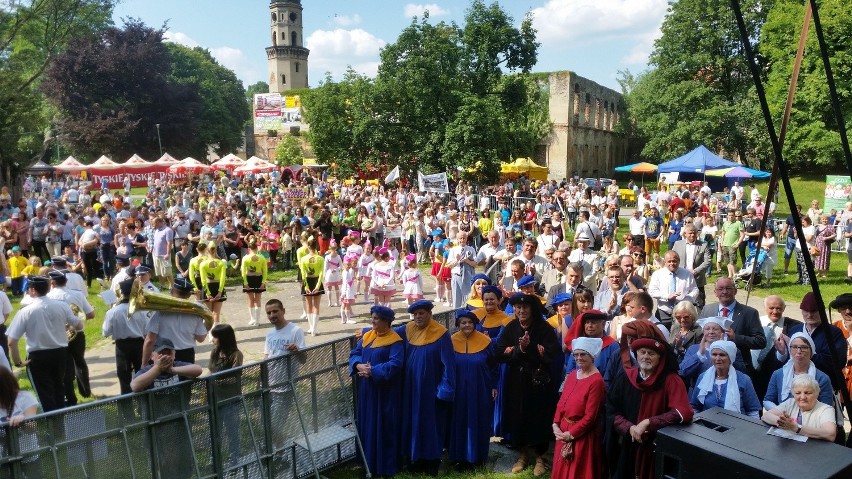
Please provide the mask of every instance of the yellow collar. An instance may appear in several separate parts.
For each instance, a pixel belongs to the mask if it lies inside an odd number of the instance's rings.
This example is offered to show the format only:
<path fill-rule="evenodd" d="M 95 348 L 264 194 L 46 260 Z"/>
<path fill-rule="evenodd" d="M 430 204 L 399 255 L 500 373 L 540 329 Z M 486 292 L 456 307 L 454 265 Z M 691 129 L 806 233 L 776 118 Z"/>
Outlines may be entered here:
<path fill-rule="evenodd" d="M 481 352 L 491 344 L 491 340 L 487 335 L 474 330 L 468 338 L 460 331 L 453 334 L 451 337 L 453 344 L 454 351 L 457 353 L 466 354 L 472 354 Z"/>
<path fill-rule="evenodd" d="M 448 329 L 438 323 L 433 319 L 423 328 L 417 328 L 413 320 L 406 325 L 406 336 L 409 344 L 413 346 L 423 346 L 431 344 L 438 340 L 447 332 Z"/>
<path fill-rule="evenodd" d="M 474 309 L 483 308 L 484 306 L 482 299 L 476 298 L 475 299 L 471 299 L 467 301 L 467 305 Z"/>
<path fill-rule="evenodd" d="M 547 319 L 547 321 L 554 329 L 558 329 L 560 325 L 563 321 L 562 319 L 558 317 L 558 314 L 556 314 Z"/>
<path fill-rule="evenodd" d="M 489 329 L 507 325 L 511 318 L 506 313 L 500 310 L 489 315 L 485 308 L 481 308 L 473 311 L 473 312 L 479 319 L 483 328 Z"/>
<path fill-rule="evenodd" d="M 393 329 L 381 334 L 372 329 L 362 335 L 362 343 L 363 347 L 367 347 L 378 348 L 388 346 L 403 340 Z"/>

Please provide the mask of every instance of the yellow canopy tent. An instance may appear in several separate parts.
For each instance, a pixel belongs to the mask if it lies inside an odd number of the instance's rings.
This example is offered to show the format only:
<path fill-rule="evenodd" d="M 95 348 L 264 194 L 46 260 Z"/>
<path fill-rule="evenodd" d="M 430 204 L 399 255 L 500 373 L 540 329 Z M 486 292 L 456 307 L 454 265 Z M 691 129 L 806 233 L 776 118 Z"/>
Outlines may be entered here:
<path fill-rule="evenodd" d="M 512 163 L 503 163 L 501 167 L 501 174 L 507 174 L 511 175 L 526 174 L 530 179 L 537 180 L 547 180 L 547 177 L 549 169 L 546 167 L 537 165 L 531 158 L 518 158 Z"/>

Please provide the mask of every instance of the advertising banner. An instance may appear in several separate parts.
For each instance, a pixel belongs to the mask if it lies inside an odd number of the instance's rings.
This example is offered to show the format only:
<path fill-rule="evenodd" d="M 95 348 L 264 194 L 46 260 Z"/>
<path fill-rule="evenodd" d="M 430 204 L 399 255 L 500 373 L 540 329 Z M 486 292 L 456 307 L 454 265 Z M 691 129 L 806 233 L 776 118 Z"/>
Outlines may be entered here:
<path fill-rule="evenodd" d="M 848 176 L 844 176 L 826 175 L 826 185 L 824 195 L 824 202 L 823 209 L 827 214 L 832 209 L 836 209 L 838 212 L 844 210 L 846 202 L 852 200 L 852 179 Z"/>
<path fill-rule="evenodd" d="M 418 171 L 418 182 L 419 190 L 422 192 L 449 193 L 447 175 L 446 173 L 438 173 L 429 175 L 425 175 Z"/>
<path fill-rule="evenodd" d="M 144 168 L 127 168 L 120 166 L 116 168 L 102 169 L 92 168 L 88 170 L 93 184 L 95 188 L 99 188 L 105 178 L 107 183 L 107 187 L 111 189 L 118 189 L 122 188 L 125 176 L 130 176 L 131 186 L 134 187 L 147 186 L 149 176 L 152 174 L 154 179 L 164 179 L 168 182 L 175 181 L 185 181 L 188 176 L 184 173 L 172 173 L 168 171 L 168 166 L 162 165 L 154 165 Z"/>
<path fill-rule="evenodd" d="M 270 130 L 278 131 L 287 130 L 292 126 L 300 126 L 302 121 L 301 114 L 301 104 L 299 96 L 283 96 L 279 93 L 254 94 L 254 132 L 260 134 L 265 133 Z"/>

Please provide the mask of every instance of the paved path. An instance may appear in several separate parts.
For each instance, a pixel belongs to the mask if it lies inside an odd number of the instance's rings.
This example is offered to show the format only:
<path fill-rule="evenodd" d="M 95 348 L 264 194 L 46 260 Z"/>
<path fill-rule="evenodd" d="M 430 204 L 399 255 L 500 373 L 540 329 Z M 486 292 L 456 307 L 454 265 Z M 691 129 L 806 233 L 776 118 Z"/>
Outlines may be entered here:
<path fill-rule="evenodd" d="M 221 317 L 235 328 L 239 347 L 243 351 L 246 363 L 261 360 L 263 356 L 264 337 L 270 328 L 262 311 L 259 327 L 248 327 L 249 318 L 246 299 L 240 288 L 231 288 L 228 299 L 223 306 Z M 115 371 L 114 358 L 114 347 L 111 341 L 105 339 L 95 347 L 86 352 L 86 356 L 90 371 L 91 384 L 94 395 L 101 397 L 115 396 L 120 393 Z M 369 305 L 361 301 L 353 307 L 357 324 L 341 324 L 337 308 L 326 307 L 327 298 L 323 296 L 322 301 L 318 335 L 313 337 L 307 335 L 306 340 L 309 345 L 317 344 L 353 334 L 356 330 L 369 326 Z M 302 311 L 298 285 L 294 280 L 270 284 L 271 291 L 264 293 L 262 302 L 272 298 L 280 299 L 284 303 L 288 320 L 294 321 L 307 331 L 307 321 L 298 319 Z M 206 368 L 211 348 L 210 344 L 197 344 L 196 349 L 196 356 L 198 364 Z M 405 302 L 398 293 L 393 304 L 398 319 L 408 319 L 405 309 Z M 424 291 L 428 299 L 434 299 L 434 282 L 428 274 L 424 276 Z M 802 320 L 798 304 L 789 304 L 785 313 L 789 317 Z M 763 312 L 762 297 L 752 295 L 747 304 Z M 436 303 L 435 313 L 451 309 Z M 746 291 L 740 291 L 737 296 L 740 301 L 745 301 Z M 708 286 L 708 300 L 712 298 L 712 286 Z"/>

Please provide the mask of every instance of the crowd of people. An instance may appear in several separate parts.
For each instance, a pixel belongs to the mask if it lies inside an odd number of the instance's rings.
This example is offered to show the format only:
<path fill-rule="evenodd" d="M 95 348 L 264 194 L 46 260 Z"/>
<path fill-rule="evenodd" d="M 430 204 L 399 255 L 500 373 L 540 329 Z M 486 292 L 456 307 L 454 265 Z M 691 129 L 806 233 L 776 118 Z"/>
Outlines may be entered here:
<path fill-rule="evenodd" d="M 830 304 L 843 318 L 834 325 L 821 325 L 813 294 L 802 299 L 803 324 L 784 316 L 784 300 L 774 295 L 766 297 L 764 314 L 735 300 L 739 282 L 760 279 L 770 285 L 779 245 L 784 240 L 784 273 L 795 252 L 800 283 L 810 282 L 793 226 L 800 220 L 819 274 L 828 274 L 831 242 L 852 237 L 852 203 L 832 220 L 815 206 L 784 221 L 777 244 L 775 228 L 766 228 L 757 248 L 765 204 L 753 186 L 749 203 L 741 186 L 715 195 L 706 184 L 648 190 L 634 187 L 638 202 L 629 219 L 620 221 L 621 195 L 616 181 L 604 187 L 575 180 L 532 182 L 522 179 L 475 191 L 471 184 L 458 180 L 451 195 L 371 182 L 341 182 L 304 169 L 301 178 L 282 179 L 276 175 L 218 176 L 179 186 L 152 179 L 142 202 L 132 199 L 128 181 L 123 191 L 31 180 L 32 190 L 13 205 L 8 193 L 0 194 L 0 267 L 14 296 L 27 296 L 6 333 L 13 366 L 27 366 L 44 411 L 75 404 L 74 381 L 82 395 L 90 394 L 81 317 L 93 314 L 86 297 L 93 281 L 114 292 L 117 300 L 105 317 L 103 333 L 115 340 L 116 370 L 122 393 L 172 384 L 177 377 L 195 378 L 195 344 L 214 342 L 211 372 L 240 366 L 242 358 L 232 341 L 233 325 L 257 326 L 270 270 L 297 269 L 308 335 L 318 334 L 321 308 L 335 308 L 341 323 L 354 324 L 353 304 L 371 304 L 371 327 L 361 331 L 349 365 L 357 386 L 358 427 L 372 474 L 391 477 L 403 468 L 435 475 L 445 451 L 458 469 L 477 467 L 487 460 L 490 438 L 499 437 L 519 453 L 513 473 L 531 466 L 536 477 L 552 468 L 554 477 L 653 477 L 653 438 L 659 427 L 688 422 L 694 414 L 716 405 L 813 438 L 842 441 L 836 392 L 851 385 L 852 295 L 842 295 Z M 272 298 L 262 306 L 272 326 L 264 351 L 268 358 L 305 349 L 303 329 L 284 318 L 284 303 Z M 128 312 L 134 283 L 149 291 L 164 290 L 177 299 L 197 302 L 209 311 L 210 322 L 191 312 Z M 247 304 L 246 317 L 227 324 L 220 316 L 228 276 L 240 277 Z M 457 332 L 452 334 L 432 318 L 433 306 L 442 303 L 455 311 Z M 294 399 L 292 390 L 283 385 L 275 390 L 273 405 L 285 419 Z M 410 322 L 395 327 L 394 301 L 405 304 Z M 28 359 L 19 357 L 17 341 L 26 336 Z M 435 293 L 424 291 L 425 274 L 435 277 Z M 704 289 L 718 270 L 711 303 Z M 13 310 L 5 295 L 0 295 L 5 317 Z"/>

